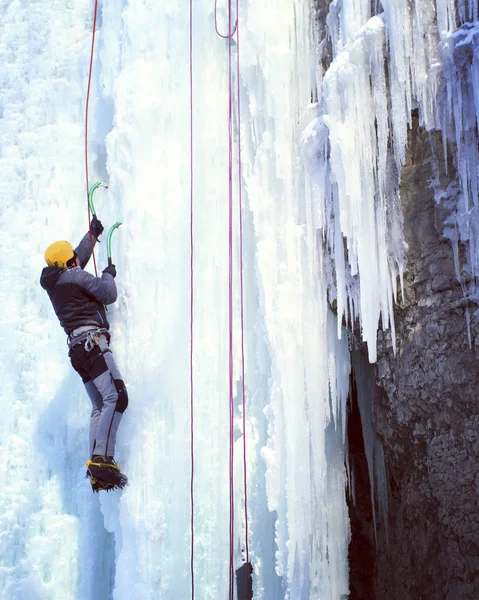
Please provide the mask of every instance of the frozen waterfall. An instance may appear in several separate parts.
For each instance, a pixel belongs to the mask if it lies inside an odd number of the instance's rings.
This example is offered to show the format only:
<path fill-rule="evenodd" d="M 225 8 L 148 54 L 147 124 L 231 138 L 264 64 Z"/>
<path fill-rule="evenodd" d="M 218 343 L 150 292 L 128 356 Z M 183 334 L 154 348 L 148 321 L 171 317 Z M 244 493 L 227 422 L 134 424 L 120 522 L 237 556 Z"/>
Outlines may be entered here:
<path fill-rule="evenodd" d="M 109 309 L 113 349 L 131 398 L 119 432 L 117 457 L 131 484 L 123 493 L 94 496 L 84 475 L 88 449 L 89 402 L 79 378 L 69 364 L 65 338 L 39 280 L 45 247 L 57 238 L 77 243 L 87 228 L 84 171 L 84 110 L 91 41 L 93 0 L 0 0 L 0 203 L 1 225 L 0 248 L 0 452 L 0 600 L 183 600 L 191 597 L 190 474 L 190 6 L 178 0 L 104 0 L 100 2 L 90 106 L 90 182 L 105 180 L 110 188 L 97 194 L 96 209 L 106 229 L 117 220 L 123 223 L 112 245 L 120 300 Z M 356 322 L 374 363 L 378 326 L 394 331 L 393 308 L 406 264 L 398 186 L 412 110 L 418 109 L 423 127 L 442 129 L 463 153 L 462 198 L 449 238 L 469 244 L 469 268 L 477 274 L 479 70 L 476 0 L 332 0 L 322 39 L 317 24 L 318 0 L 239 0 L 238 28 L 230 44 L 240 66 L 233 63 L 234 90 L 239 82 L 241 117 L 234 98 L 233 171 L 238 174 L 238 141 L 242 160 L 246 431 L 242 427 L 240 305 L 238 215 L 235 207 L 233 247 L 235 422 L 235 569 L 246 560 L 242 448 L 246 437 L 250 560 L 255 600 L 337 600 L 348 597 L 348 546 L 350 533 L 346 500 L 345 427 L 350 368 L 350 342 L 345 327 Z M 193 354 L 195 438 L 194 515 L 195 598 L 219 600 L 228 598 L 229 551 L 228 122 L 228 41 L 215 33 L 215 16 L 221 33 L 229 29 L 227 0 L 193 0 L 194 336 Z M 466 80 L 458 80 L 451 65 L 465 55 L 473 57 Z M 443 112 L 461 90 L 468 103 Z M 100 270 L 107 262 L 104 242 L 96 253 Z M 371 472 L 384 473 L 378 463 Z"/>
<path fill-rule="evenodd" d="M 38 279 L 45 246 L 58 237 L 76 242 L 87 228 L 83 168 L 83 116 L 91 35 L 91 1 L 2 3 L 1 52 L 3 64 L 1 118 L 2 251 L 1 448 L 6 459 L 2 465 L 0 594 L 2 598 L 68 599 L 186 598 L 190 596 L 189 291 L 189 11 L 185 2 L 100 2 L 90 108 L 90 183 L 100 178 L 109 184 L 108 192 L 97 192 L 96 208 L 103 223 L 124 222 L 112 245 L 120 299 L 110 310 L 115 355 L 129 390 L 130 404 L 119 433 L 117 458 L 132 482 L 125 492 L 94 497 L 84 476 L 89 408 L 81 382 L 68 363 L 64 337 Z M 254 597 L 275 600 L 282 597 L 339 597 L 348 591 L 347 549 L 348 531 L 341 425 L 348 388 L 349 361 L 346 340 L 338 341 L 333 317 L 329 312 L 317 256 L 315 223 L 305 202 L 297 149 L 300 119 L 310 101 L 312 62 L 309 9 L 305 3 L 286 1 L 273 4 L 242 2 L 240 6 L 244 224 L 245 325 L 250 557 L 254 570 Z M 193 3 L 194 172 L 194 252 L 195 582 L 196 598 L 216 600 L 228 596 L 229 523 L 228 508 L 228 42 L 215 34 L 213 1 Z M 237 399 L 235 567 L 244 561 L 245 530 L 242 506 L 242 422 Z M 238 240 L 236 235 L 234 273 L 234 374 L 240 388 Z M 218 2 L 217 19 L 221 32 L 228 26 L 226 5 Z M 98 264 L 105 265 L 105 244 L 100 244 Z"/>

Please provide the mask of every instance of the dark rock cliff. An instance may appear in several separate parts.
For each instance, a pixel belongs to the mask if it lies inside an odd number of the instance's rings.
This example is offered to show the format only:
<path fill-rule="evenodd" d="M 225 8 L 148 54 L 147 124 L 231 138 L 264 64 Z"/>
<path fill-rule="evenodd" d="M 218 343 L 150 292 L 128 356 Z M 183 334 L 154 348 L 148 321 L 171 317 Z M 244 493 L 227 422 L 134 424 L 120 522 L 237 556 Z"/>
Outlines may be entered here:
<path fill-rule="evenodd" d="M 472 315 L 478 306 L 465 299 L 467 293 L 456 277 L 453 252 L 450 241 L 443 236 L 444 224 L 454 200 L 451 196 L 455 171 L 451 160 L 447 170 L 441 160 L 443 152 L 440 136 L 422 131 L 415 117 L 410 133 L 407 160 L 401 175 L 401 196 L 403 205 L 405 238 L 408 245 L 407 268 L 404 284 L 404 297 L 395 310 L 397 345 L 395 354 L 388 334 L 379 334 L 377 380 L 383 391 L 376 394 L 373 403 L 373 424 L 383 443 L 391 491 L 389 507 L 389 546 L 381 537 L 375 560 L 374 581 L 374 597 L 378 599 L 432 599 L 463 600 L 479 598 L 479 393 L 478 330 L 473 318 L 471 325 L 471 349 L 468 343 L 466 312 Z M 434 197 L 438 188 L 449 191 L 443 203 L 436 204 Z"/>
<path fill-rule="evenodd" d="M 400 191 L 404 221 L 404 236 L 408 246 L 404 291 L 395 308 L 396 348 L 394 352 L 389 330 L 378 334 L 378 361 L 372 367 L 376 382 L 372 406 L 373 426 L 383 445 L 389 486 L 388 537 L 384 523 L 379 523 L 375 545 L 368 472 L 352 372 L 348 429 L 349 457 L 354 479 L 355 501 L 349 498 L 352 537 L 349 554 L 350 572 L 350 600 L 477 600 L 479 596 L 479 335 L 477 293 L 465 269 L 457 279 L 454 254 L 449 235 L 459 192 L 454 148 L 449 147 L 446 165 L 441 133 L 423 131 L 415 113 L 408 138 L 407 161 L 401 173 Z M 329 0 L 315 0 L 315 14 L 323 73 L 328 69 L 331 59 L 331 50 L 326 21 L 330 6 Z M 459 245 L 457 259 L 462 267 L 466 262 L 466 249 Z M 371 2 L 371 15 L 381 10 L 381 2 Z M 366 362 L 367 350 L 359 347 Z M 359 341 L 359 330 L 351 336 Z"/>

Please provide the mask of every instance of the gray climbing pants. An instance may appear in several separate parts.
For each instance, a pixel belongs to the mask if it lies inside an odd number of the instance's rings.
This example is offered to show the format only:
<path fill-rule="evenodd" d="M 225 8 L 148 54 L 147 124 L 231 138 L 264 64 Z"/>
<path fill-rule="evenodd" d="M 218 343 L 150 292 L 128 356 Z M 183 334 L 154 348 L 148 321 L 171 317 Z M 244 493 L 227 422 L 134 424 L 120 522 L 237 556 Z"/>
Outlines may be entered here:
<path fill-rule="evenodd" d="M 109 344 L 104 334 L 98 337 L 98 342 L 89 350 L 85 339 L 72 345 L 69 354 L 73 368 L 79 373 L 92 403 L 89 440 L 90 455 L 94 454 L 114 457 L 116 435 L 122 416 L 128 405 L 128 395 L 123 381 L 110 349 Z"/>

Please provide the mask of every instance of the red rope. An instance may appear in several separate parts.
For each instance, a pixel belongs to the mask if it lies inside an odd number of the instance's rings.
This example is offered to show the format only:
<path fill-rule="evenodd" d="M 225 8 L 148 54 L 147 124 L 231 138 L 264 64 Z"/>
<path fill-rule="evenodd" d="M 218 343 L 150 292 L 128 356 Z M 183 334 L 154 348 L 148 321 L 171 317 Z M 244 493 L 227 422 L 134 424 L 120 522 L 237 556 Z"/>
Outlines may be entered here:
<path fill-rule="evenodd" d="M 190 525 L 191 531 L 191 555 L 190 559 L 191 579 L 191 598 L 194 600 L 195 594 L 194 563 L 194 399 L 193 376 L 193 320 L 194 294 L 193 229 L 193 118 L 193 0 L 190 0 L 189 27 L 189 59 L 190 71 L 189 75 L 190 93 L 190 358 L 190 437 L 191 459 L 190 495 L 191 517 Z"/>
<path fill-rule="evenodd" d="M 240 260 L 240 304 L 241 326 L 241 358 L 242 380 L 242 410 L 243 442 L 243 474 L 244 496 L 245 540 L 245 556 L 247 565 L 246 574 L 246 587 L 248 600 L 250 600 L 249 546 L 248 504 L 247 481 L 247 453 L 246 430 L 246 405 L 245 382 L 245 352 L 244 329 L 244 293 L 243 270 L 243 226 L 242 175 L 241 134 L 241 114 L 240 59 L 240 41 L 239 18 L 239 0 L 236 0 L 236 53 L 237 87 L 238 127 L 238 194 L 239 216 L 239 238 Z"/>
<path fill-rule="evenodd" d="M 89 186 L 88 159 L 88 127 L 89 105 L 89 100 L 90 94 L 92 73 L 94 53 L 95 38 L 98 6 L 98 0 L 95 0 L 93 21 L 92 38 L 90 58 L 88 82 L 86 101 L 85 118 L 85 162 L 86 184 L 86 188 L 88 211 L 88 224 L 90 224 L 91 218 L 90 206 L 88 202 Z M 97 271 L 93 240 L 91 230 L 90 232 L 90 244 L 91 244 L 95 275 L 97 275 Z"/>

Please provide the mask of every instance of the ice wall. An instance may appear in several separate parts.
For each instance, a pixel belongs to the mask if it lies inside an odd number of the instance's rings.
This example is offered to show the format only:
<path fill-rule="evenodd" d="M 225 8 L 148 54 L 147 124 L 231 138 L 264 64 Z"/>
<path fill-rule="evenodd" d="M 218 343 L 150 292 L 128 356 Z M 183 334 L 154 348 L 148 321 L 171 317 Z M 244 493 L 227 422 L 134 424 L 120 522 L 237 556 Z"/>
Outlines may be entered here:
<path fill-rule="evenodd" d="M 87 228 L 83 164 L 83 116 L 90 46 L 92 2 L 64 2 L 2 3 L 0 50 L 3 66 L 0 102 L 2 255 L 0 382 L 2 460 L 0 598 L 17 599 L 190 598 L 189 296 L 189 6 L 180 2 L 100 2 L 90 111 L 90 182 L 104 178 L 110 187 L 97 193 L 96 208 L 106 228 L 118 219 L 124 223 L 112 242 L 118 273 L 119 300 L 110 310 L 114 352 L 129 390 L 130 402 L 118 438 L 117 457 L 132 485 L 121 494 L 93 496 L 83 475 L 87 449 L 88 402 L 80 381 L 68 364 L 64 335 L 38 282 L 45 247 L 56 237 L 77 241 Z M 348 592 L 347 550 L 349 531 L 345 499 L 344 420 L 349 368 L 347 339 L 337 339 L 338 326 L 328 307 L 326 269 L 316 236 L 323 217 L 311 201 L 299 157 L 299 140 L 311 95 L 313 67 L 308 3 L 282 0 L 272 3 L 240 2 L 240 64 L 241 128 L 235 127 L 233 170 L 237 171 L 239 133 L 243 147 L 245 320 L 250 559 L 254 568 L 254 598 L 269 600 L 315 597 L 337 599 Z M 228 597 L 229 528 L 228 429 L 228 43 L 214 31 L 214 2 L 193 2 L 194 186 L 195 584 L 196 598 L 215 600 Z M 241 409 L 236 397 L 235 567 L 244 561 Z M 238 217 L 234 216 L 234 372 L 236 389 L 240 389 Z M 217 16 L 222 33 L 227 25 L 226 4 L 218 3 Z M 103 243 L 97 255 L 100 268 L 107 262 Z"/>
<path fill-rule="evenodd" d="M 83 195 L 81 190 L 82 168 L 82 112 L 90 6 L 90 2 L 74 2 L 67 11 L 62 2 L 1 2 L 0 55 L 2 66 L 0 93 L 0 249 L 1 305 L 0 328 L 0 436 L 2 485 L 0 492 L 0 597 L 11 600 L 23 597 L 58 599 L 85 597 L 94 589 L 105 598 L 109 588 L 108 561 L 101 558 L 112 545 L 103 528 L 103 518 L 84 484 L 83 458 L 87 452 L 85 428 L 90 410 L 67 362 L 65 339 L 58 324 L 54 322 L 48 299 L 38 285 L 45 245 L 52 236 L 76 239 L 85 228 Z M 92 547 L 97 554 L 97 560 L 90 559 Z"/>

